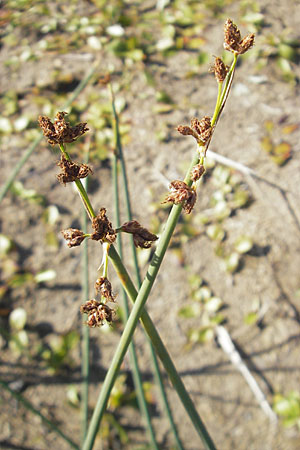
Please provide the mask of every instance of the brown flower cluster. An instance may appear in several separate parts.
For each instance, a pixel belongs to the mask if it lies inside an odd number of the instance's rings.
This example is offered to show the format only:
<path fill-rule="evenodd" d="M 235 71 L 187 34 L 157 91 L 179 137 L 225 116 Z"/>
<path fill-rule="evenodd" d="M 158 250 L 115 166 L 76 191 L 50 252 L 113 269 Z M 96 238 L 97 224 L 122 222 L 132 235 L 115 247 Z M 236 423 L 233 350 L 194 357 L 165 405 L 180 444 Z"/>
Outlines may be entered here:
<path fill-rule="evenodd" d="M 255 34 L 247 34 L 242 40 L 240 31 L 237 27 L 232 21 L 231 19 L 227 19 L 225 23 L 224 30 L 224 48 L 227 50 L 237 54 L 242 54 L 246 52 L 253 46 L 254 42 Z"/>
<path fill-rule="evenodd" d="M 81 230 L 72 228 L 67 228 L 69 229 L 63 230 L 60 232 L 62 233 L 64 238 L 67 242 L 68 247 L 72 248 L 73 247 L 79 246 L 82 243 L 86 236 Z"/>
<path fill-rule="evenodd" d="M 101 277 L 96 280 L 95 287 L 96 292 L 100 294 L 106 301 L 115 302 L 115 297 L 112 292 L 112 286 L 110 282 L 107 278 L 108 277 Z"/>
<path fill-rule="evenodd" d="M 215 76 L 216 79 L 219 83 L 224 81 L 228 72 L 228 68 L 222 60 L 221 58 L 217 57 L 215 59 L 215 64 L 210 68 L 210 72 L 212 72 L 216 75 Z"/>
<path fill-rule="evenodd" d="M 194 182 L 199 180 L 205 172 L 205 168 L 204 165 L 199 163 L 200 164 L 195 165 L 192 170 L 191 173 L 191 180 Z"/>
<path fill-rule="evenodd" d="M 57 164 L 61 169 L 61 173 L 57 175 L 57 179 L 61 184 L 65 184 L 69 182 L 72 182 L 81 178 L 86 178 L 91 172 L 92 174 L 92 169 L 88 165 L 84 164 L 78 164 L 70 160 L 67 160 L 64 155 L 61 155 L 61 159 Z"/>
<path fill-rule="evenodd" d="M 90 327 L 97 327 L 101 326 L 106 323 L 111 324 L 113 320 L 114 312 L 109 306 L 102 302 L 93 299 L 89 300 L 82 305 L 81 304 L 80 311 L 82 314 L 84 313 L 88 314 L 87 325 Z"/>
<path fill-rule="evenodd" d="M 91 239 L 94 240 L 98 241 L 100 240 L 101 242 L 108 241 L 109 243 L 113 243 L 115 241 L 116 237 L 116 232 L 112 227 L 112 225 L 106 215 L 106 210 L 105 208 L 101 208 L 98 215 L 94 218 L 92 220 L 92 229 L 93 227 L 95 233 L 91 234 Z"/>
<path fill-rule="evenodd" d="M 183 135 L 190 135 L 194 137 L 199 145 L 203 146 L 208 142 L 210 138 L 212 133 L 212 129 L 210 117 L 206 116 L 200 120 L 197 118 L 191 118 L 191 126 L 178 126 L 177 131 Z"/>
<path fill-rule="evenodd" d="M 65 121 L 66 112 L 58 112 L 55 119 L 53 124 L 49 117 L 45 116 L 39 116 L 38 122 L 49 144 L 53 145 L 57 144 L 70 143 L 74 141 L 89 130 L 86 123 L 80 123 L 73 127 L 69 123 Z"/>
<path fill-rule="evenodd" d="M 132 234 L 135 247 L 146 248 L 146 249 L 151 247 L 152 243 L 158 239 L 158 237 L 150 232 L 145 228 L 140 225 L 138 221 L 134 220 L 122 224 L 124 225 L 117 230 Z"/>
<path fill-rule="evenodd" d="M 195 204 L 197 197 L 196 191 L 192 188 L 187 185 L 184 181 L 175 180 L 170 183 L 170 194 L 166 198 L 164 203 L 170 202 L 176 205 L 182 204 L 183 210 L 188 214 L 190 214 Z"/>

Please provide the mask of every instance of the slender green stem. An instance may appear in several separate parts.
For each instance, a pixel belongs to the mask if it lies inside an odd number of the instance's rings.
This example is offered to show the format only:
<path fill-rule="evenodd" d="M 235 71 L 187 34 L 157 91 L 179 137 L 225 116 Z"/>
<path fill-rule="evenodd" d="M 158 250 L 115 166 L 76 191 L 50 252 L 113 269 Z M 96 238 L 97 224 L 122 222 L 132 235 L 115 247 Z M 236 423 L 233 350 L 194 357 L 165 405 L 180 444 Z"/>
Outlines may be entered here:
<path fill-rule="evenodd" d="M 135 346 L 133 338 L 132 340 L 129 349 L 130 360 L 132 369 L 132 372 L 139 408 L 146 423 L 148 433 L 151 444 L 151 448 L 159 450 L 156 441 L 146 400 L 144 393 L 141 374 L 139 368 Z M 115 215 L 116 227 L 119 228 L 121 224 L 120 223 L 119 193 L 118 182 L 118 160 L 115 152 L 113 159 L 113 183 L 114 187 L 115 209 Z M 124 309 L 125 317 L 124 324 L 128 319 L 129 315 L 129 311 L 126 291 L 122 288 L 123 309 Z M 120 232 L 117 237 L 117 244 L 120 257 L 122 260 L 122 236 Z"/>
<path fill-rule="evenodd" d="M 220 105 L 221 103 L 222 90 L 223 82 L 218 82 L 218 91 L 216 103 L 214 114 L 211 121 L 212 127 L 215 123 L 218 115 Z"/>
<path fill-rule="evenodd" d="M 9 384 L 4 381 L 5 380 L 0 379 L 0 385 L 9 392 L 15 398 L 20 402 L 29 410 L 34 414 L 38 416 L 46 425 L 54 431 L 62 438 L 73 448 L 79 450 L 79 446 L 75 443 L 68 437 L 52 422 L 48 419 L 38 410 L 26 399 L 21 394 L 16 392 L 10 388 Z"/>
<path fill-rule="evenodd" d="M 144 309 L 145 304 L 157 275 L 161 264 L 182 209 L 182 205 L 173 205 L 163 233 L 159 241 L 144 280 L 136 297 L 132 310 L 125 327 L 121 338 L 104 381 L 90 424 L 86 440 L 81 450 L 90 450 L 93 446 L 99 424 L 105 411 L 108 400 L 123 359 L 130 343 L 136 326 L 140 316 L 142 315 L 147 332 L 151 326 L 147 317 L 149 317 Z M 150 337 L 152 342 L 166 369 L 186 409 L 192 420 L 195 427 L 201 438 L 206 449 L 216 449 L 210 437 L 178 375 L 174 366 L 156 331 L 154 325 Z M 129 282 L 129 277 L 120 259 L 117 264 L 123 269 L 117 271 L 121 281 Z M 109 254 L 116 269 L 116 259 L 119 258 L 114 247 L 111 245 Z M 193 166 L 199 159 L 197 154 L 193 160 Z M 190 182 L 190 170 L 185 179 Z"/>
<path fill-rule="evenodd" d="M 90 219 L 94 218 L 96 215 L 94 210 L 90 202 L 89 198 L 85 189 L 81 181 L 81 180 L 78 179 L 74 181 L 77 187 L 80 196 L 82 200 Z M 59 146 L 61 151 L 66 159 L 71 162 L 71 159 L 68 153 L 65 148 L 64 144 L 60 144 Z"/>
<path fill-rule="evenodd" d="M 88 426 L 88 409 L 89 387 L 89 356 L 90 348 L 89 329 L 84 322 L 82 322 L 81 333 L 82 338 L 81 349 L 82 356 L 81 357 L 81 373 L 82 377 L 81 394 L 81 443 L 83 443 L 86 437 Z M 89 296 L 89 284 L 88 261 L 88 244 L 87 240 L 83 240 L 81 257 L 82 265 L 82 293 L 83 301 L 87 300 Z M 85 209 L 82 210 L 82 229 L 86 234 L 87 230 L 87 215 Z M 87 188 L 87 180 L 86 182 L 86 190 Z"/>
<path fill-rule="evenodd" d="M 116 147 L 114 158 L 114 172 L 115 170 L 114 184 L 118 182 L 116 181 L 117 175 L 117 161 L 119 158 L 121 165 L 123 183 L 122 184 L 125 196 L 125 203 L 128 221 L 132 221 L 132 213 L 126 168 L 124 159 L 120 133 L 119 130 L 119 118 L 115 106 L 115 102 L 113 89 L 111 83 L 108 84 L 109 88 L 114 119 L 114 127 Z M 149 337 L 147 336 L 150 348 L 151 356 L 156 382 L 158 386 L 162 400 L 177 446 L 178 450 L 184 449 L 181 443 L 168 401 L 158 363 L 157 357 L 153 346 Z M 131 247 L 136 279 L 138 288 L 141 286 L 141 280 L 136 248 L 134 244 L 132 236 L 131 236 Z M 119 227 L 121 223 L 117 222 L 117 227 Z M 119 250 L 119 255 L 122 257 Z M 115 189 L 117 189 L 116 185 Z M 117 206 L 118 210 L 119 206 Z"/>
<path fill-rule="evenodd" d="M 0 204 L 20 171 L 29 158 L 35 150 L 43 138 L 43 134 L 41 132 L 40 134 L 26 151 L 16 165 L 12 171 L 4 185 L 0 191 Z M 68 108 L 78 96 L 86 86 L 91 79 L 95 72 L 99 64 L 99 61 L 96 61 L 95 63 L 89 71 L 86 76 L 79 84 L 69 99 L 62 108 L 63 110 Z"/>

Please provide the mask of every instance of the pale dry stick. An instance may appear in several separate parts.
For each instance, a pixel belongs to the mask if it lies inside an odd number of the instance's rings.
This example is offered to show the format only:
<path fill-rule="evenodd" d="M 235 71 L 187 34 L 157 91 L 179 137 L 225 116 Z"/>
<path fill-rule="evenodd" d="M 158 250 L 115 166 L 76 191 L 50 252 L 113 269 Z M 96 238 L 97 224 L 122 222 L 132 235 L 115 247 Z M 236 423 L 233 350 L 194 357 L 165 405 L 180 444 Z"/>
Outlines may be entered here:
<path fill-rule="evenodd" d="M 217 326 L 216 330 L 218 341 L 220 345 L 223 350 L 228 356 L 232 363 L 239 371 L 242 374 L 254 395 L 260 406 L 263 411 L 269 419 L 271 423 L 277 423 L 277 416 L 272 409 L 265 396 L 255 379 L 246 365 L 242 359 L 233 342 L 228 332 L 225 327 L 221 326 Z"/>

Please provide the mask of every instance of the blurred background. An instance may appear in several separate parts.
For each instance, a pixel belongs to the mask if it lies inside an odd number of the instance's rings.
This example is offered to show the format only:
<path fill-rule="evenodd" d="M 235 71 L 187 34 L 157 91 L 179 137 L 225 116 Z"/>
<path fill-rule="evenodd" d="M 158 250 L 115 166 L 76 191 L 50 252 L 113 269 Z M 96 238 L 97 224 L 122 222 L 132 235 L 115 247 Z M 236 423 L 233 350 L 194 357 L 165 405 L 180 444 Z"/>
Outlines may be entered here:
<path fill-rule="evenodd" d="M 299 103 L 300 13 L 298 1 L 233 1 L 229 0 L 179 1 L 43 1 L 9 0 L 0 3 L 1 42 L 0 121 L 1 156 L 0 285 L 1 408 L 0 448 L 43 450 L 47 448 L 69 449 L 69 445 L 12 395 L 18 392 L 76 442 L 80 441 L 81 337 L 83 320 L 78 308 L 85 299 L 81 290 L 82 269 L 80 248 L 68 249 L 59 230 L 82 227 L 83 213 L 79 197 L 71 185 L 63 186 L 56 181 L 58 153 L 45 142 L 37 125 L 38 115 L 46 115 L 53 119 L 57 111 L 67 111 L 69 123 L 87 122 L 90 131 L 68 149 L 75 161 L 89 161 L 93 171 L 88 187 L 94 209 L 106 208 L 109 219 L 114 223 L 111 163 L 114 147 L 111 106 L 107 88 L 98 82 L 107 72 L 111 72 L 135 219 L 159 236 L 171 206 L 163 204 L 171 180 L 183 178 L 195 149 L 194 139 L 177 134 L 176 126 L 189 123 L 190 118 L 213 114 L 218 85 L 209 69 L 217 55 L 230 65 L 231 55 L 223 49 L 223 25 L 229 16 L 239 27 L 243 36 L 251 31 L 257 35 L 254 48 L 239 59 L 231 93 L 211 143 L 206 174 L 199 189 L 197 203 L 191 215 L 182 215 L 149 300 L 147 308 L 198 410 L 219 449 L 299 449 L 300 405 L 300 376 L 299 353 L 300 324 Z M 137 405 L 128 361 L 126 357 L 96 442 L 95 449 L 150 449 Z M 160 449 L 176 449 L 152 374 L 148 347 L 143 333 L 137 328 L 135 340 L 153 425 Z M 91 329 L 90 407 L 91 411 L 123 328 L 120 319 L 113 326 Z M 171 407 L 185 450 L 197 450 L 202 445 L 175 393 L 164 374 Z M 97 243 L 89 242 L 90 298 L 103 252 Z M 151 255 L 149 251 L 140 250 L 138 260 L 143 274 Z M 120 295 L 120 286 L 112 268 L 108 268 L 114 291 Z M 124 237 L 125 264 L 133 277 L 133 268 Z M 256 396 L 250 388 L 244 373 L 251 374 Z M 240 363 L 233 363 L 230 349 L 235 352 Z"/>

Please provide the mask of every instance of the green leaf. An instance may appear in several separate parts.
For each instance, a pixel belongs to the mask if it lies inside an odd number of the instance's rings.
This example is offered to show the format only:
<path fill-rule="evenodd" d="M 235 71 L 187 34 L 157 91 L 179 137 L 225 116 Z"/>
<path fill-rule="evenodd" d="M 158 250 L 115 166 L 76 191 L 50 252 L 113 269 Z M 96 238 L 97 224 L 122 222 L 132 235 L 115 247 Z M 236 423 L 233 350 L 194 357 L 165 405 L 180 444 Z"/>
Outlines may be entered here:
<path fill-rule="evenodd" d="M 234 245 L 235 250 L 239 253 L 246 253 L 252 249 L 253 245 L 252 237 L 251 239 L 250 237 L 245 235 L 237 238 Z"/>
<path fill-rule="evenodd" d="M 188 340 L 192 343 L 204 343 L 212 340 L 214 336 L 214 331 L 212 327 L 203 327 L 199 329 L 189 329 L 187 333 Z"/>
<path fill-rule="evenodd" d="M 223 305 L 223 303 L 221 299 L 217 297 L 213 296 L 207 300 L 204 307 L 207 312 L 212 313 L 217 312 Z"/>
<path fill-rule="evenodd" d="M 178 313 L 178 316 L 186 319 L 188 318 L 192 318 L 199 317 L 200 313 L 201 315 L 202 308 L 200 304 L 198 303 L 193 303 L 193 304 L 181 307 Z"/>
<path fill-rule="evenodd" d="M 264 136 L 261 141 L 261 146 L 264 151 L 268 153 L 271 153 L 273 149 L 273 143 L 272 139 L 268 136 Z"/>
<path fill-rule="evenodd" d="M 224 260 L 225 264 L 225 270 L 231 273 L 237 272 L 236 271 L 238 268 L 240 260 L 240 256 L 238 253 L 234 252 L 233 252 Z"/>
<path fill-rule="evenodd" d="M 16 331 L 20 331 L 21 330 L 25 327 L 27 319 L 27 314 L 24 308 L 16 308 L 10 313 L 9 318 L 9 323 L 11 328 Z"/>
<path fill-rule="evenodd" d="M 217 224 L 212 224 L 206 227 L 206 233 L 208 237 L 212 240 L 214 240 L 220 242 L 224 240 L 225 236 L 225 232 L 221 226 Z"/>
<path fill-rule="evenodd" d="M 244 320 L 245 324 L 250 325 L 252 325 L 256 323 L 258 319 L 258 313 L 256 312 L 249 312 L 244 318 Z"/>
<path fill-rule="evenodd" d="M 34 278 L 35 282 L 37 283 L 41 283 L 45 282 L 50 281 L 56 278 L 56 273 L 54 270 L 50 269 L 48 270 L 42 271 L 36 274 Z"/>

